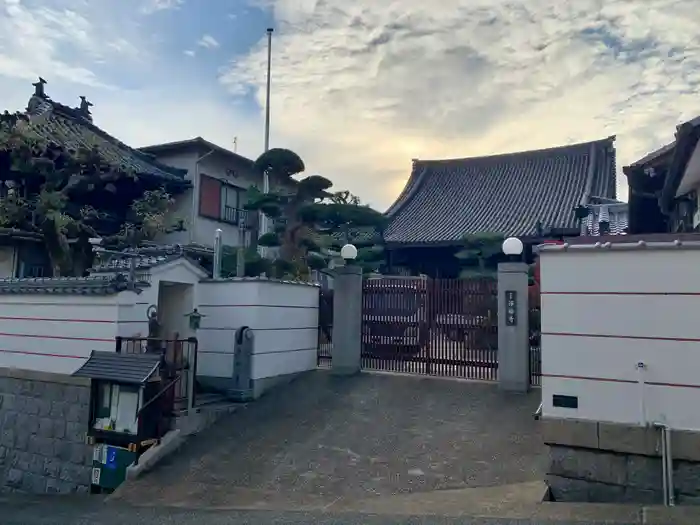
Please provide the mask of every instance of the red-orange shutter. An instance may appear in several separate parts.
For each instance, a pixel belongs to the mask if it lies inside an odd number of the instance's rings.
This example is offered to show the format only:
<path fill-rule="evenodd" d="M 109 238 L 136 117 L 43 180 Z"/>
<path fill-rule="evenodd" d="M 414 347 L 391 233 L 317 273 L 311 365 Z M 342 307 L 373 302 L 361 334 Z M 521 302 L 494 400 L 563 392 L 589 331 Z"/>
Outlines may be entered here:
<path fill-rule="evenodd" d="M 200 195 L 199 214 L 203 216 L 216 219 L 220 219 L 221 209 L 221 183 L 217 179 L 204 175 L 200 175 Z"/>

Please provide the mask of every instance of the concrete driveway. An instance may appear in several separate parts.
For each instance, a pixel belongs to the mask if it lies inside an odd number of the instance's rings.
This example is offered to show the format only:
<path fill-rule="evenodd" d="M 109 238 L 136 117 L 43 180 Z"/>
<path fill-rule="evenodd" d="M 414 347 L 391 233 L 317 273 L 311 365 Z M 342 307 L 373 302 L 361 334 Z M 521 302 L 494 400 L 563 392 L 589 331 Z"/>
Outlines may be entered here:
<path fill-rule="evenodd" d="M 433 378 L 364 373 L 354 378 L 336 378 L 320 370 L 274 392 L 232 414 L 201 435 L 195 436 L 177 453 L 141 479 L 123 486 L 111 499 L 134 505 L 176 506 L 198 508 L 232 508 L 298 510 L 361 510 L 397 495 L 430 493 L 434 491 L 483 487 L 501 488 L 510 494 L 518 493 L 517 487 L 536 487 L 544 478 L 544 449 L 532 415 L 540 401 L 539 390 L 527 395 L 503 395 L 494 385 Z M 492 497 L 498 501 L 504 496 L 492 490 Z"/>

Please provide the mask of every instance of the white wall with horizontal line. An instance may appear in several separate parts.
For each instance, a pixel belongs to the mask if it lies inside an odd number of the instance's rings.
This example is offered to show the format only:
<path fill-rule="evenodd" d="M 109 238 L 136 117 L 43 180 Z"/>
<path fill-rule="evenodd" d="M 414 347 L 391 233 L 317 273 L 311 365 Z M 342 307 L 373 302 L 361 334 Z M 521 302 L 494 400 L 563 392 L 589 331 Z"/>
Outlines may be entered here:
<path fill-rule="evenodd" d="M 635 424 L 663 422 L 677 429 L 700 430 L 700 374 L 700 323 L 696 314 L 700 309 L 700 249 L 657 250 L 653 248 L 618 250 L 576 248 L 563 252 L 545 250 L 540 255 L 541 280 L 542 376 L 543 416 L 554 418 L 567 418 Z M 578 397 L 578 409 L 554 407 L 553 395 Z M 646 365 L 642 372 L 638 372 L 637 363 Z"/>
<path fill-rule="evenodd" d="M 254 331 L 255 347 L 252 363 L 252 380 L 302 372 L 316 368 L 318 332 L 318 287 L 306 284 L 263 279 L 243 280 L 202 281 L 199 287 L 199 308 L 204 317 L 198 334 L 199 348 L 198 375 L 225 378 L 233 377 L 234 338 L 237 328 L 246 326 Z"/>
<path fill-rule="evenodd" d="M 0 367 L 10 367 L 49 372 L 70 374 L 82 366 L 93 350 L 114 351 L 118 325 L 119 302 L 117 296 L 92 296 L 36 294 L 0 295 Z"/>

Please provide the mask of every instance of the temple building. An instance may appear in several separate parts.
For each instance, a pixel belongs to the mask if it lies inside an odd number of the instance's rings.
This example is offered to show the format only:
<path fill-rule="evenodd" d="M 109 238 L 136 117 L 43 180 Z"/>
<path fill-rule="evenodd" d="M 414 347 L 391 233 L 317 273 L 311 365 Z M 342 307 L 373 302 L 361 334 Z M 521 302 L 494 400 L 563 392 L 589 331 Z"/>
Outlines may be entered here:
<path fill-rule="evenodd" d="M 531 257 L 531 247 L 547 240 L 576 236 L 627 233 L 627 204 L 617 200 L 615 136 L 599 140 L 539 150 L 472 158 L 441 160 L 414 160 L 412 172 L 403 191 L 386 213 L 389 220 L 384 235 L 389 273 L 416 274 L 420 273 L 435 277 L 458 277 L 460 263 L 455 256 L 469 237 L 487 234 L 520 237 L 526 246 L 524 259 Z"/>
<path fill-rule="evenodd" d="M 71 193 L 68 205 L 74 212 L 88 205 L 102 211 L 100 229 L 109 233 L 112 224 L 117 232 L 132 202 L 120 201 L 120 197 L 130 199 L 146 190 L 164 188 L 173 195 L 181 194 L 189 188 L 190 184 L 185 178 L 186 170 L 174 168 L 156 161 L 154 157 L 130 147 L 94 124 L 90 110 L 92 104 L 82 95 L 78 107 L 71 107 L 53 100 L 46 94 L 44 78 L 34 84 L 34 94 L 29 98 L 28 105 L 19 122 L 17 116 L 6 111 L 0 117 L 5 124 L 15 125 L 22 135 L 46 142 L 55 152 L 73 153 L 81 149 L 96 151 L 101 160 L 118 170 L 134 176 L 115 178 L 113 184 L 119 186 L 119 191 L 75 191 Z M 51 277 L 53 272 L 46 250 L 44 239 L 36 224 L 28 224 L 26 228 L 6 227 L 0 228 L 0 277 Z M 14 166 L 7 166 L 0 162 L 0 200 L 6 198 L 9 192 L 20 192 L 26 199 L 39 193 L 41 177 L 19 171 Z"/>
<path fill-rule="evenodd" d="M 676 127 L 675 140 L 625 167 L 623 171 L 627 177 L 630 190 L 629 201 L 630 233 L 637 234 L 693 232 L 700 231 L 700 116 Z"/>

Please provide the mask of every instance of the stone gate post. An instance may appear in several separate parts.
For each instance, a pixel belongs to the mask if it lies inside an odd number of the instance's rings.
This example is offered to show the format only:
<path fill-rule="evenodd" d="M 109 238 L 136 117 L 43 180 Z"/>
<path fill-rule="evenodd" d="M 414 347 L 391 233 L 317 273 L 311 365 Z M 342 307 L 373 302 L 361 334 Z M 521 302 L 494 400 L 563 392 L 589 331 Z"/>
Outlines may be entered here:
<path fill-rule="evenodd" d="M 498 380 L 500 390 L 515 392 L 527 392 L 530 387 L 529 313 L 528 298 L 528 265 L 520 262 L 499 263 L 498 268 Z"/>
<path fill-rule="evenodd" d="M 362 320 L 362 268 L 350 264 L 337 268 L 333 283 L 334 290 L 333 297 L 333 317 L 331 363 L 331 374 L 342 376 L 352 375 L 360 372 Z"/>

